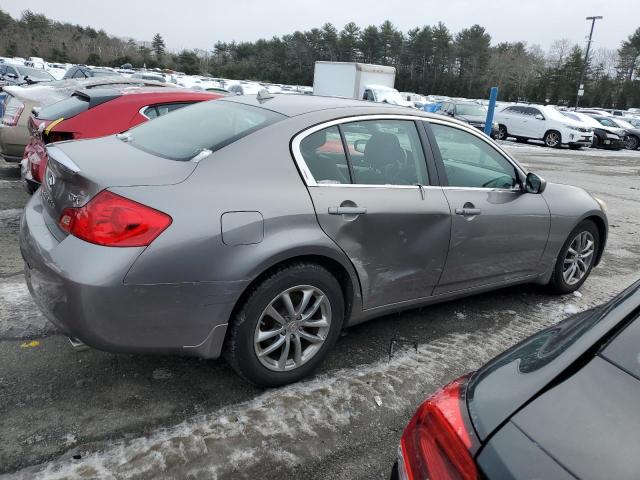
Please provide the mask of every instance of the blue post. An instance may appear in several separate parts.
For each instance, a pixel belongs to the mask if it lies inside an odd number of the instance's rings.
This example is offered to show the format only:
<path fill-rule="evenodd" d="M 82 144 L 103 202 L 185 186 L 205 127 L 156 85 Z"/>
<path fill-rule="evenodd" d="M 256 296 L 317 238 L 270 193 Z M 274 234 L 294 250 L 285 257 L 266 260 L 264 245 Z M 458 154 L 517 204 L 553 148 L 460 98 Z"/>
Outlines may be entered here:
<path fill-rule="evenodd" d="M 494 115 L 495 106 L 498 94 L 498 87 L 492 87 L 490 92 L 490 96 L 487 115 L 485 123 L 484 132 L 486 135 L 490 136 L 492 131 Z"/>

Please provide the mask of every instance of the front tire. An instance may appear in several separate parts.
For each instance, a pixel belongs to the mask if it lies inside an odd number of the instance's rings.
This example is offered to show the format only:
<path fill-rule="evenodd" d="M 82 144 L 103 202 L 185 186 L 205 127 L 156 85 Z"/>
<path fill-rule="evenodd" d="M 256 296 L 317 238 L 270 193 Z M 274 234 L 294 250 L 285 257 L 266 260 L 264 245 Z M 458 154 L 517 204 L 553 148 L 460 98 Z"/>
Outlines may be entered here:
<path fill-rule="evenodd" d="M 331 273 L 319 265 L 310 263 L 300 263 L 283 267 L 262 280 L 248 295 L 229 327 L 229 334 L 225 347 L 225 358 L 238 374 L 250 382 L 262 387 L 274 387 L 297 381 L 310 374 L 322 361 L 339 336 L 344 318 L 344 300 L 340 284 Z"/>
<path fill-rule="evenodd" d="M 600 244 L 600 238 L 598 229 L 593 221 L 585 220 L 572 230 L 559 253 L 549 285 L 554 292 L 560 294 L 567 294 L 579 289 L 589 276 L 596 260 Z"/>
<path fill-rule="evenodd" d="M 626 140 L 624 145 L 625 149 L 632 150 L 636 150 L 640 144 L 640 140 L 639 138 L 633 135 L 629 135 Z"/>
<path fill-rule="evenodd" d="M 561 135 L 558 131 L 550 130 L 544 136 L 544 142 L 547 147 L 554 148 L 561 148 Z"/>

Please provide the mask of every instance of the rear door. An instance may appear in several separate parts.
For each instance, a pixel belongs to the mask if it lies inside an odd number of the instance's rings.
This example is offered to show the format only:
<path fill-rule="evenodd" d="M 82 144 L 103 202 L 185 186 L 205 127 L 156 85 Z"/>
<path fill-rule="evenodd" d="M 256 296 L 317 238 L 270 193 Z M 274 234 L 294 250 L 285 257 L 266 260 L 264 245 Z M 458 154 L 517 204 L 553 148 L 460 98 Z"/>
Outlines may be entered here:
<path fill-rule="evenodd" d="M 431 296 L 444 266 L 449 242 L 450 222 L 450 211 L 442 190 L 436 183 L 433 162 L 430 170 L 427 164 L 417 123 L 410 117 L 369 116 L 350 119 L 345 119 L 312 128 L 294 139 L 293 149 L 296 160 L 306 179 L 321 227 L 349 257 L 359 275 L 365 309 Z"/>
<path fill-rule="evenodd" d="M 503 115 L 506 116 L 504 123 L 506 125 L 507 129 L 509 135 L 518 136 L 525 136 L 527 135 L 524 122 L 525 119 L 524 115 L 524 111 L 525 107 L 516 106 L 512 106 L 504 110 Z"/>
<path fill-rule="evenodd" d="M 441 294 L 517 280 L 537 274 L 541 257 L 547 242 L 550 225 L 550 214 L 547 204 L 541 195 L 525 193 L 520 186 L 520 178 L 525 175 L 481 133 L 435 120 L 431 120 L 427 125 L 430 131 L 436 161 L 441 169 L 440 177 L 445 195 L 452 211 L 451 240 L 449 252 L 443 274 L 435 293 Z"/>

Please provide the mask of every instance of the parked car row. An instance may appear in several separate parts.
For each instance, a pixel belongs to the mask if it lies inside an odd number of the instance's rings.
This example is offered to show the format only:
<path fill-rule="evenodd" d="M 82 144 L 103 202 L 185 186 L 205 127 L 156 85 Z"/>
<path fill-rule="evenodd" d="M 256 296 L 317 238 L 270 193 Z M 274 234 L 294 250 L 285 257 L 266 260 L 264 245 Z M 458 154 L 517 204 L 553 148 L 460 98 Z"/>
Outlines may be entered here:
<path fill-rule="evenodd" d="M 8 162 L 17 163 L 23 159 L 26 146 L 30 138 L 30 132 L 28 126 L 30 116 L 34 110 L 70 97 L 76 90 L 98 88 L 111 85 L 142 86 L 164 86 L 158 82 L 110 76 L 86 79 L 72 79 L 27 86 L 13 86 L 3 87 L 0 97 L 0 110 L 2 117 L 0 128 L 0 157 Z"/>
<path fill-rule="evenodd" d="M 66 140 L 94 138 L 123 132 L 139 124 L 196 102 L 221 98 L 220 94 L 171 88 L 117 86 L 78 90 L 71 97 L 43 108 L 31 115 L 29 122 L 30 139 L 25 149 L 22 164 L 22 177 L 29 192 L 33 193 L 41 184 L 47 164 L 46 144 Z"/>
<path fill-rule="evenodd" d="M 498 124 L 498 138 L 502 140 L 512 137 L 521 143 L 530 140 L 542 140 L 547 147 L 557 148 L 565 145 L 574 149 L 585 147 L 590 147 L 616 149 L 624 148 L 634 150 L 640 148 L 640 129 L 620 117 L 598 114 L 591 110 L 572 111 L 568 110 L 560 110 L 555 107 L 529 104 L 508 105 L 495 113 L 495 119 Z"/>

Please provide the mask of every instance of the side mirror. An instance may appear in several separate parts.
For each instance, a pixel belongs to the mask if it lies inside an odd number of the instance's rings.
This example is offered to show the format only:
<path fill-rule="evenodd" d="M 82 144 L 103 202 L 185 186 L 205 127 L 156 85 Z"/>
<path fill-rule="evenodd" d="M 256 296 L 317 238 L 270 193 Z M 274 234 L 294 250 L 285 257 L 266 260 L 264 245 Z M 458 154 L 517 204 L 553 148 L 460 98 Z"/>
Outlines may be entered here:
<path fill-rule="evenodd" d="M 531 172 L 530 171 L 527 175 L 525 183 L 525 190 L 527 193 L 538 194 L 543 193 L 545 189 L 547 184 L 546 180 L 543 179 L 537 175 Z"/>
<path fill-rule="evenodd" d="M 544 120 L 544 116 L 541 114 L 536 114 L 535 117 L 538 120 Z"/>

